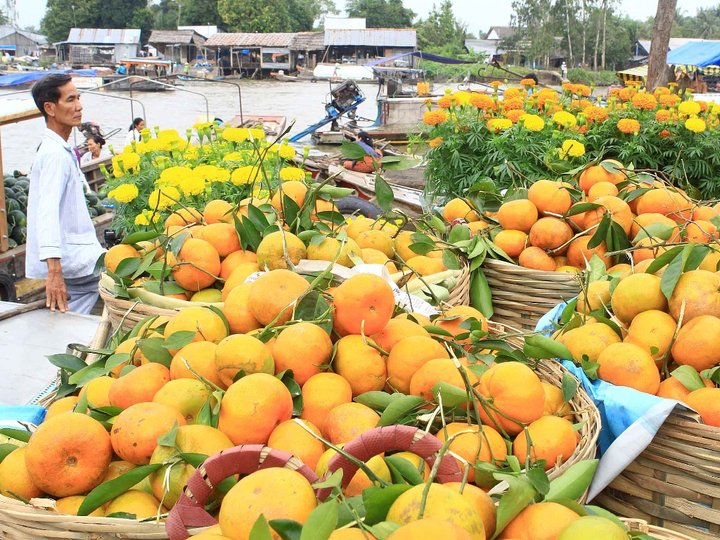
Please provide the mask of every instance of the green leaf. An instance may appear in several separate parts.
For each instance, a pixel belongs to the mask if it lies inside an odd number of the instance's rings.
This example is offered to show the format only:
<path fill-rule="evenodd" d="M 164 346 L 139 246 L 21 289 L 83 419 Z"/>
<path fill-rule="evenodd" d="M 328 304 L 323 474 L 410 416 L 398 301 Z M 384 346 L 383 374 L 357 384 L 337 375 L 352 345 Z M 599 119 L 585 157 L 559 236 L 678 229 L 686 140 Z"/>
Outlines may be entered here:
<path fill-rule="evenodd" d="M 439 382 L 432 386 L 431 392 L 433 396 L 437 396 L 439 392 L 443 407 L 453 408 L 461 406 L 466 404 L 468 400 L 468 396 L 465 390 L 444 382 Z"/>
<path fill-rule="evenodd" d="M 665 223 L 651 223 L 640 230 L 632 241 L 635 243 L 644 238 L 651 237 L 659 238 L 663 240 L 669 240 L 669 239 L 676 227 L 675 225 L 671 226 Z"/>
<path fill-rule="evenodd" d="M 551 481 L 549 490 L 545 495 L 544 501 L 556 501 L 565 499 L 578 500 L 590 486 L 599 463 L 598 459 L 580 461 L 572 465 L 561 475 Z"/>
<path fill-rule="evenodd" d="M 23 442 L 28 442 L 30 438 L 31 434 L 29 431 L 19 429 L 9 428 L 0 428 L 0 434 L 10 438 L 16 440 Z"/>
<path fill-rule="evenodd" d="M 339 511 L 338 527 L 343 527 L 355 522 L 358 520 L 364 520 L 365 514 L 365 509 L 361 495 L 359 495 L 347 498 L 343 498 Z"/>
<path fill-rule="evenodd" d="M 113 369 L 119 365 L 128 364 L 131 358 L 130 353 L 118 353 L 110 355 L 106 360 L 104 367 L 104 372 L 109 373 Z"/>
<path fill-rule="evenodd" d="M 190 236 L 190 232 L 184 232 L 177 235 L 172 238 L 169 244 L 169 249 L 171 253 L 177 257 L 186 239 Z"/>
<path fill-rule="evenodd" d="M 77 356 L 69 354 L 64 354 L 54 354 L 47 357 L 49 359 L 50 363 L 61 369 L 63 369 L 71 373 L 74 373 L 86 367 L 86 363 L 82 359 Z"/>
<path fill-rule="evenodd" d="M 654 261 L 650 264 L 646 270 L 646 273 L 653 274 L 669 263 L 684 250 L 683 246 L 676 246 L 665 252 L 656 257 Z"/>
<path fill-rule="evenodd" d="M 69 377 L 68 382 L 81 387 L 91 380 L 105 374 L 105 359 L 101 359 L 76 372 Z"/>
<path fill-rule="evenodd" d="M 587 245 L 587 249 L 592 249 L 599 246 L 602 242 L 606 240 L 606 237 L 611 225 L 612 221 L 610 215 L 606 214 L 602 219 L 599 224 L 593 235 Z"/>
<path fill-rule="evenodd" d="M 385 426 L 389 426 L 395 424 L 408 415 L 423 403 L 424 399 L 422 397 L 409 395 L 404 395 L 399 398 L 392 401 L 383 412 L 380 417 L 377 424 L 378 427 Z"/>
<path fill-rule="evenodd" d="M 301 298 L 294 308 L 294 319 L 305 321 L 316 321 L 315 324 L 319 326 L 329 334 L 332 332 L 333 323 L 332 310 L 330 305 L 323 295 L 318 290 L 311 290 Z"/>
<path fill-rule="evenodd" d="M 448 269 L 453 270 L 458 270 L 461 268 L 461 264 L 460 260 L 457 255 L 455 255 L 452 251 L 448 250 L 444 250 L 442 254 L 442 259 L 443 263 Z"/>
<path fill-rule="evenodd" d="M 425 325 L 424 327 L 426 331 L 431 334 L 447 337 L 453 338 L 454 336 L 453 334 L 443 328 L 433 325 Z"/>
<path fill-rule="evenodd" d="M 684 365 L 677 368 L 671 372 L 671 376 L 674 377 L 681 382 L 684 387 L 691 392 L 705 387 L 704 383 L 700 375 L 692 366 Z"/>
<path fill-rule="evenodd" d="M 187 292 L 176 283 L 172 281 L 166 281 L 161 285 L 161 281 L 146 281 L 141 284 L 141 287 L 153 293 L 161 295 L 180 294 Z"/>
<path fill-rule="evenodd" d="M 531 347 L 536 353 L 536 355 L 539 350 L 540 356 L 531 356 L 527 352 L 524 354 L 536 358 L 553 359 L 551 358 L 572 359 L 572 354 L 566 346 L 559 342 L 549 337 L 537 334 L 525 337 L 525 344 Z"/>
<path fill-rule="evenodd" d="M 294 229 L 295 222 L 300 214 L 301 209 L 299 205 L 290 197 L 287 194 L 283 193 L 282 198 L 282 203 L 283 219 L 290 227 Z"/>
<path fill-rule="evenodd" d="M 337 524 L 338 520 L 338 500 L 331 500 L 317 506 L 308 516 L 301 533 L 300 540 L 327 540 Z"/>
<path fill-rule="evenodd" d="M 600 365 L 599 363 L 590 361 L 583 358 L 580 362 L 581 367 L 589 379 L 594 380 L 598 379 L 598 372 Z"/>
<path fill-rule="evenodd" d="M 178 422 L 176 421 L 170 431 L 162 435 L 157 438 L 157 444 L 160 446 L 172 447 L 173 449 L 176 445 L 176 439 L 178 426 Z"/>
<path fill-rule="evenodd" d="M 0 444 L 0 464 L 10 453 L 19 448 L 20 447 L 9 443 L 2 443 L 4 444 Z"/>
<path fill-rule="evenodd" d="M 138 268 L 130 278 L 135 279 L 139 277 L 144 273 L 154 264 L 156 252 L 150 250 L 143 258 Z"/>
<path fill-rule="evenodd" d="M 400 528 L 400 525 L 396 523 L 387 521 L 383 521 L 375 525 L 367 527 L 369 533 L 379 540 L 387 540 L 393 532 Z"/>
<path fill-rule="evenodd" d="M 136 244 L 140 242 L 152 240 L 158 237 L 159 233 L 156 231 L 138 231 L 129 234 L 122 238 L 122 244 L 128 244 L 132 245 Z"/>
<path fill-rule="evenodd" d="M 386 213 L 391 212 L 394 201 L 394 193 L 390 185 L 386 182 L 384 178 L 377 173 L 375 176 L 375 198 L 379 207 Z"/>
<path fill-rule="evenodd" d="M 218 316 L 224 324 L 227 335 L 231 334 L 229 323 L 225 315 L 222 310 L 218 307 L 214 305 L 207 305 L 209 306 L 204 306 Z"/>
<path fill-rule="evenodd" d="M 303 408 L 303 400 L 300 386 L 294 378 L 292 370 L 286 370 L 277 374 L 276 376 L 286 387 L 290 393 L 293 400 L 293 416 L 300 416 Z"/>
<path fill-rule="evenodd" d="M 478 268 L 473 272 L 470 287 L 470 305 L 481 312 L 485 317 L 490 318 L 493 316 L 494 312 L 492 301 L 492 294 L 486 277 L 482 269 Z"/>
<path fill-rule="evenodd" d="M 332 473 L 329 477 L 324 480 L 319 481 L 313 484 L 313 489 L 322 489 L 327 488 L 336 489 L 341 489 L 343 472 L 341 468 Z"/>
<path fill-rule="evenodd" d="M 393 467 L 399 472 L 403 479 L 407 481 L 411 485 L 417 485 L 423 483 L 423 475 L 413 463 L 403 457 L 391 456 L 387 456 L 385 459 L 389 466 Z"/>
<path fill-rule="evenodd" d="M 300 540 L 300 536 L 304 527 L 297 521 L 286 519 L 269 520 L 269 526 L 280 536 L 282 540 Z"/>
<path fill-rule="evenodd" d="M 594 253 L 590 259 L 588 263 L 590 270 L 588 278 L 588 282 L 596 281 L 606 275 L 607 271 L 605 263 L 598 255 Z"/>
<path fill-rule="evenodd" d="M 501 478 L 509 483 L 509 489 L 502 496 L 497 507 L 496 528 L 496 536 L 503 531 L 508 524 L 526 507 L 535 499 L 536 491 L 529 479 L 521 477 L 516 477 L 509 475 L 495 475 L 499 480 Z"/>
<path fill-rule="evenodd" d="M 541 495 L 546 495 L 549 491 L 550 486 L 550 482 L 547 473 L 542 469 L 535 467 L 526 471 L 526 475 L 537 492 Z"/>
<path fill-rule="evenodd" d="M 96 509 L 132 488 L 132 487 L 163 466 L 163 464 L 159 463 L 158 464 L 144 465 L 131 470 L 112 480 L 103 483 L 92 490 L 85 498 L 78 510 L 77 516 L 87 516 Z"/>
<path fill-rule="evenodd" d="M 567 372 L 563 372 L 562 384 L 562 388 L 563 400 L 568 403 L 575 395 L 577 391 L 578 387 L 578 381 L 574 376 Z"/>
<path fill-rule="evenodd" d="M 564 215 L 565 217 L 569 217 L 602 207 L 602 205 L 595 203 L 584 202 L 586 203 L 578 203 L 573 205 Z"/>
<path fill-rule="evenodd" d="M 380 160 L 382 168 L 388 171 L 406 170 L 417 166 L 422 163 L 422 159 L 414 159 L 403 156 L 383 156 Z"/>
<path fill-rule="evenodd" d="M 469 240 L 471 236 L 469 228 L 465 225 L 458 224 L 453 226 L 448 236 L 448 242 L 453 244 L 457 242 L 465 240 Z"/>
<path fill-rule="evenodd" d="M 408 248 L 415 253 L 419 255 L 425 255 L 430 252 L 435 250 L 436 248 L 435 244 L 430 244 L 422 242 L 417 242 L 409 244 Z"/>
<path fill-rule="evenodd" d="M 143 355 L 151 362 L 159 363 L 169 368 L 172 360 L 172 356 L 164 346 L 164 338 L 146 338 L 144 339 L 138 340 L 137 344 Z"/>
<path fill-rule="evenodd" d="M 362 494 L 363 501 L 366 511 L 366 516 L 365 523 L 368 525 L 375 525 L 385 520 L 389 508 L 400 495 L 412 487 L 409 485 L 393 484 L 383 488 L 377 487 L 371 487 L 364 490 Z"/>
<path fill-rule="evenodd" d="M 389 393 L 381 391 L 369 391 L 355 397 L 354 400 L 375 410 L 381 411 L 388 407 L 392 401 L 393 401 Z"/>
<path fill-rule="evenodd" d="M 349 160 L 359 161 L 364 159 L 367 154 L 364 148 L 360 146 L 357 142 L 344 140 L 341 144 L 340 151 L 343 157 Z"/>
<path fill-rule="evenodd" d="M 272 533 L 267 521 L 262 513 L 257 519 L 254 524 L 250 532 L 249 536 L 249 540 L 272 540 Z"/>
<path fill-rule="evenodd" d="M 136 272 L 140 266 L 142 259 L 139 257 L 124 258 L 118 265 L 115 271 L 116 275 L 122 278 L 130 276 Z"/>
<path fill-rule="evenodd" d="M 197 332 L 193 331 L 177 331 L 170 335 L 164 342 L 163 347 L 167 349 L 177 350 L 182 348 L 192 342 L 196 336 Z"/>
<path fill-rule="evenodd" d="M 686 258 L 686 253 L 685 249 L 682 253 L 672 260 L 663 273 L 661 280 L 661 289 L 665 297 L 669 300 L 672 295 L 673 291 L 683 272 L 683 268 Z"/>

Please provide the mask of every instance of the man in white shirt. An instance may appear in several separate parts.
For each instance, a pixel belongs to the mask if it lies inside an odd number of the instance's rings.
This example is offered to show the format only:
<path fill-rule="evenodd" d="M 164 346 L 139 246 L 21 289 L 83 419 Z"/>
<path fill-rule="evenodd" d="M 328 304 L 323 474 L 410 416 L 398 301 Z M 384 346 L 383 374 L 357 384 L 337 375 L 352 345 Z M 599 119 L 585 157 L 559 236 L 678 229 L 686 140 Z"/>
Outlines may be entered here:
<path fill-rule="evenodd" d="M 89 313 L 98 299 L 98 276 L 94 272 L 97 259 L 104 252 L 97 239 L 95 230 L 86 205 L 83 189 L 84 177 L 73 149 L 67 142 L 73 127 L 81 125 L 82 107 L 79 93 L 68 74 L 50 74 L 37 81 L 32 88 L 33 99 L 45 118 L 46 128 L 31 169 L 27 221 L 26 277 L 46 280 L 46 306 L 53 310 Z"/>

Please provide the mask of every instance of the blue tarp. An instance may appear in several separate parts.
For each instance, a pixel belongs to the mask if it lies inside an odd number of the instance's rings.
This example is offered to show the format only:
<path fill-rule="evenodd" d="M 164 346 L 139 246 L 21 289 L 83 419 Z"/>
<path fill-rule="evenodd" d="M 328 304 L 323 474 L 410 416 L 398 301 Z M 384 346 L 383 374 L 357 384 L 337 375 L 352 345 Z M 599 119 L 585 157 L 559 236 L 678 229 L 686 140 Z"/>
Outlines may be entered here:
<path fill-rule="evenodd" d="M 720 41 L 697 41 L 695 42 L 690 42 L 669 52 L 667 58 L 667 64 L 672 65 L 681 65 L 703 67 L 714 65 L 720 65 Z"/>
<path fill-rule="evenodd" d="M 82 69 L 80 70 L 60 70 L 38 71 L 32 71 L 7 74 L 0 76 L 0 87 L 8 87 L 24 85 L 31 83 L 49 74 L 66 74 L 85 76 L 97 76 L 96 70 L 92 69 Z"/>
<path fill-rule="evenodd" d="M 429 53 L 425 53 L 420 51 L 415 51 L 398 54 L 393 56 L 377 59 L 364 65 L 368 67 L 371 67 L 388 62 L 392 62 L 405 57 L 412 56 L 430 61 L 447 64 L 475 64 L 478 62 L 474 60 L 463 60 L 440 56 Z"/>

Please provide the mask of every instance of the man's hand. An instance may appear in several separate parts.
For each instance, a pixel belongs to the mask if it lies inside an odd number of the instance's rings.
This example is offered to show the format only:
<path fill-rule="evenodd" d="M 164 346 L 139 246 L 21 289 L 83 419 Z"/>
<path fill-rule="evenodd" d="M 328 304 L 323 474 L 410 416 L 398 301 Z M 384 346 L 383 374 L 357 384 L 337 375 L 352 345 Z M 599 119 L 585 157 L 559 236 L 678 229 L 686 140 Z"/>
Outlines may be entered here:
<path fill-rule="evenodd" d="M 48 275 L 46 283 L 46 305 L 51 311 L 55 311 L 56 307 L 64 314 L 67 310 L 67 292 L 59 258 L 55 258 L 46 260 L 48 267 Z"/>

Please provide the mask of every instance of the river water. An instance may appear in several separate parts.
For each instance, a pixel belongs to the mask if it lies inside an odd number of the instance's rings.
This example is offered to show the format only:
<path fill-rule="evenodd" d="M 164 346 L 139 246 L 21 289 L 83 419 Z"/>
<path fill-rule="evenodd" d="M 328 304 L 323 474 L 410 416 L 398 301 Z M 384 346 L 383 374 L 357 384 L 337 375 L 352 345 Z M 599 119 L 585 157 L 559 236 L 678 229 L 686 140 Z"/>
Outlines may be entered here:
<path fill-rule="evenodd" d="M 118 148 L 122 147 L 129 125 L 134 117 L 144 116 L 148 127 L 175 128 L 184 136 L 184 130 L 197 122 L 206 120 L 206 100 L 210 118 L 220 118 L 227 121 L 239 114 L 239 100 L 237 87 L 226 84 L 183 81 L 176 91 L 160 92 L 133 92 L 134 102 L 116 98 L 128 98 L 130 93 L 105 91 L 102 95 L 83 93 L 83 120 L 100 124 L 103 134 L 118 128 L 122 129 L 119 133 L 111 137 L 108 142 Z M 327 101 L 329 86 L 327 82 L 301 82 L 255 81 L 238 80 L 242 98 L 243 113 L 249 115 L 285 115 L 288 123 L 295 122 L 291 134 L 297 133 L 325 116 L 324 106 Z M 37 146 L 41 139 L 44 123 L 42 117 L 1 127 L 3 168 L 8 174 L 14 170 L 29 171 Z M 360 105 L 358 114 L 362 117 L 374 120 L 377 114 L 376 95 L 378 86 L 362 84 L 361 89 L 366 94 L 366 101 Z M 2 90 L 0 94 L 1 101 L 4 95 L 16 94 L 17 90 Z M 83 143 L 83 137 L 74 131 L 75 144 Z M 309 135 L 299 143 L 311 145 Z M 20 97 L 30 97 L 29 91 Z M 370 121 L 359 124 L 369 125 Z"/>

